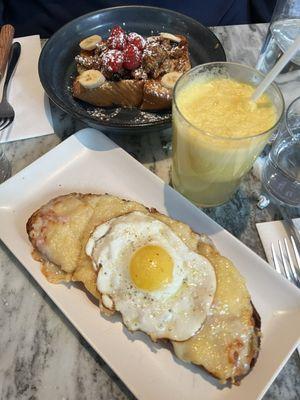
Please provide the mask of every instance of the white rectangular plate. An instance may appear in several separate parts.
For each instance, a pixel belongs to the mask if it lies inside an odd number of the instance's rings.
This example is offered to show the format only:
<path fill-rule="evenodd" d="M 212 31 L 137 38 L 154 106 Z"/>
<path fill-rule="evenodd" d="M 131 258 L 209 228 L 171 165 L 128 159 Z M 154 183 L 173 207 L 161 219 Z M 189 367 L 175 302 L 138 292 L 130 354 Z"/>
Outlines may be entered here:
<path fill-rule="evenodd" d="M 277 274 L 259 257 L 183 197 L 159 179 L 101 133 L 91 129 L 86 129 L 75 134 L 0 186 L 0 237 L 3 241 L 82 335 L 111 367 L 138 398 L 145 400 L 156 399 L 188 400 L 210 399 L 252 400 L 261 398 L 298 343 L 300 335 L 300 291 Z M 143 334 L 128 334 L 119 320 L 115 323 L 100 317 L 98 308 L 88 300 L 84 292 L 75 287 L 69 288 L 62 284 L 56 285 L 50 284 L 40 272 L 39 264 L 31 258 L 31 247 L 26 235 L 25 224 L 30 215 L 43 204 L 55 196 L 75 191 L 79 192 L 108 193 L 135 200 L 185 222 L 191 226 L 193 230 L 208 233 L 222 254 L 232 259 L 237 267 L 246 279 L 253 301 L 261 317 L 263 334 L 261 350 L 257 363 L 253 370 L 242 382 L 241 386 L 221 389 L 217 382 L 200 369 L 176 360 L 171 352 L 159 345 L 154 344 Z"/>

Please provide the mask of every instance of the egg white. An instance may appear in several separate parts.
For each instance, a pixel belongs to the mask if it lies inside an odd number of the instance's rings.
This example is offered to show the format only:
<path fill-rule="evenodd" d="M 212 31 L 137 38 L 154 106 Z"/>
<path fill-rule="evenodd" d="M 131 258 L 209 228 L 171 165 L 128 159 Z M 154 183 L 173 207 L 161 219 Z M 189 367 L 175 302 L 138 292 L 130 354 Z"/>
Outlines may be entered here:
<path fill-rule="evenodd" d="M 214 269 L 206 258 L 190 250 L 178 236 L 164 223 L 146 214 L 136 211 L 110 220 L 95 229 L 86 246 L 86 253 L 92 258 L 94 266 L 98 271 L 97 287 L 102 296 L 103 305 L 112 310 L 116 310 L 121 313 L 124 323 L 131 331 L 140 330 L 150 335 L 153 340 L 164 338 L 181 341 L 186 340 L 195 334 L 201 327 L 211 306 L 216 288 L 216 279 Z M 132 256 L 137 249 L 148 245 L 156 245 L 164 248 L 171 257 L 173 262 L 172 280 L 162 288 L 154 291 L 148 291 L 137 288 L 131 279 L 129 266 Z"/>

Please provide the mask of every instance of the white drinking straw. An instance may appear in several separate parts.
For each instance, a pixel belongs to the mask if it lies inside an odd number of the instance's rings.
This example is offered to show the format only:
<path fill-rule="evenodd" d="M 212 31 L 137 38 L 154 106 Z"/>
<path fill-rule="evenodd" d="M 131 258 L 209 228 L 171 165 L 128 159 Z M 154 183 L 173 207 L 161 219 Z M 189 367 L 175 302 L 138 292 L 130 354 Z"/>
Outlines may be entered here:
<path fill-rule="evenodd" d="M 272 69 L 269 72 L 262 81 L 251 96 L 251 100 L 255 102 L 264 92 L 274 80 L 281 71 L 285 66 L 292 58 L 295 54 L 300 48 L 300 34 L 295 40 L 294 42 L 282 56 Z"/>

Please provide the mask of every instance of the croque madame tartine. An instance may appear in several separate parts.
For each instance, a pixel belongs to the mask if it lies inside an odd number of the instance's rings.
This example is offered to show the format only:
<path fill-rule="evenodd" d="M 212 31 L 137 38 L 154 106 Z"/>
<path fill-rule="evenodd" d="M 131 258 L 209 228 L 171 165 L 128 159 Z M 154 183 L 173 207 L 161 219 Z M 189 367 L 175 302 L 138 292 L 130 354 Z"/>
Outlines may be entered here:
<path fill-rule="evenodd" d="M 27 230 L 29 238 L 33 246 L 33 257 L 42 263 L 42 272 L 51 283 L 78 281 L 82 282 L 90 293 L 99 300 L 102 312 L 115 312 L 115 309 L 107 309 L 97 285 L 98 270 L 94 268 L 92 258 L 86 254 L 86 246 L 95 229 L 121 217 L 137 213 L 163 224 L 192 252 L 203 256 L 212 266 L 215 274 L 216 286 L 212 304 L 208 311 L 207 316 L 200 330 L 186 341 L 171 341 L 176 355 L 181 359 L 203 367 L 208 372 L 224 383 L 228 381 L 236 383 L 251 370 L 258 355 L 260 342 L 260 319 L 253 305 L 244 280 L 231 261 L 220 255 L 210 239 L 206 235 L 194 233 L 187 225 L 173 219 L 133 201 L 128 201 L 109 195 L 71 193 L 67 195 L 58 197 L 50 201 L 34 213 L 27 222 Z"/>

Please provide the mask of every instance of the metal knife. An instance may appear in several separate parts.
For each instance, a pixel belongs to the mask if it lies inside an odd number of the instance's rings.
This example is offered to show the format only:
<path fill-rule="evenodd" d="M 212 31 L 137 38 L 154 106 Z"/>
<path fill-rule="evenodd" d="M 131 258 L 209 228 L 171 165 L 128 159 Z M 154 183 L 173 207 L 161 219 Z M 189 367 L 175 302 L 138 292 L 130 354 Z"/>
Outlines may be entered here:
<path fill-rule="evenodd" d="M 5 73 L 6 66 L 7 64 L 14 35 L 14 28 L 12 25 L 6 24 L 1 27 L 0 34 L 0 82 L 3 77 Z"/>

